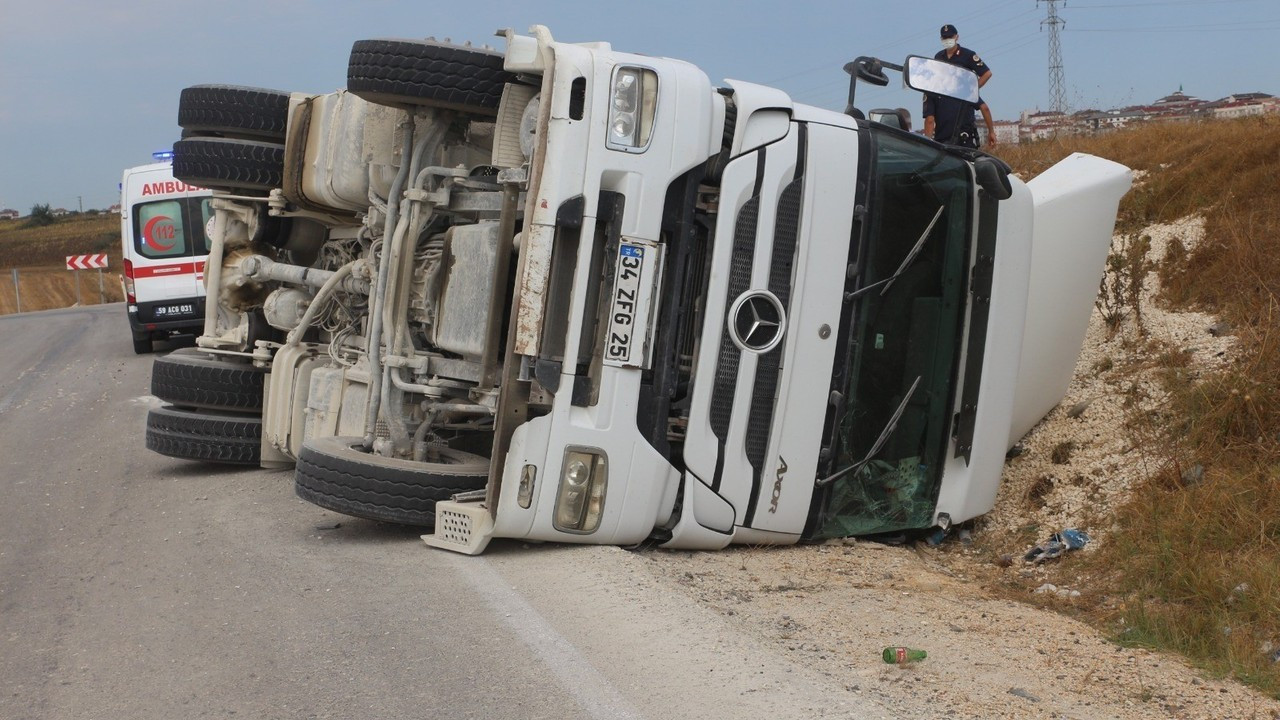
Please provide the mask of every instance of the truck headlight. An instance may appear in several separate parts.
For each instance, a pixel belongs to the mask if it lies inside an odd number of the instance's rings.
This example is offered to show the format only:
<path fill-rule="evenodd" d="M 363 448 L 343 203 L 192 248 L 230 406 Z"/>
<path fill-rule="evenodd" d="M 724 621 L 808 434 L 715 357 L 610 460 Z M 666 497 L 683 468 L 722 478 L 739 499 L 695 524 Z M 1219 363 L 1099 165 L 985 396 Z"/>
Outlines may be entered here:
<path fill-rule="evenodd" d="M 602 451 L 589 449 L 571 448 L 566 451 L 562 465 L 553 525 L 558 530 L 572 533 L 585 534 L 594 532 L 599 526 L 604 504 L 607 481 L 607 457 Z"/>
<path fill-rule="evenodd" d="M 614 71 L 611 85 L 607 145 L 611 149 L 637 153 L 646 151 L 652 134 L 657 99 L 658 79 L 655 71 L 644 68 L 620 65 Z"/>

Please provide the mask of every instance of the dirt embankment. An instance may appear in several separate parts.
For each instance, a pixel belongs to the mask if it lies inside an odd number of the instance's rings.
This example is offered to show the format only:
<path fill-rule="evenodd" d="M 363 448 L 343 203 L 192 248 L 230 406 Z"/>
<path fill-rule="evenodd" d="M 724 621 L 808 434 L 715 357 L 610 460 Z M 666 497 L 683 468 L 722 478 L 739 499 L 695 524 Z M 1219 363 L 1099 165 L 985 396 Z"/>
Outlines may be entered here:
<path fill-rule="evenodd" d="M 1103 632 L 1073 618 L 1086 616 L 1085 607 L 1108 601 L 1076 561 L 1108 543 L 1113 514 L 1152 468 L 1125 428 L 1129 416 L 1162 402 L 1162 392 L 1149 356 L 1153 351 L 1186 353 L 1188 379 L 1216 371 L 1235 361 L 1236 341 L 1212 315 L 1164 310 L 1154 301 L 1159 289 L 1154 265 L 1174 239 L 1190 250 L 1204 238 L 1204 219 L 1193 217 L 1147 228 L 1149 268 L 1137 290 L 1141 311 L 1110 317 L 1095 311 L 1072 384 L 1063 401 L 1020 444 L 1021 453 L 1007 462 L 996 507 L 962 535 L 956 533 L 941 546 L 892 547 L 850 540 L 816 547 L 752 548 L 715 553 L 662 553 L 649 567 L 680 589 L 830 677 L 851 693 L 900 709 L 904 716 L 983 718 L 1247 718 L 1280 719 L 1280 703 L 1231 680 L 1211 677 L 1176 656 L 1120 647 Z M 1040 565 L 1024 561 L 1023 553 L 1053 532 L 1067 528 L 1085 529 L 1092 538 L 1083 550 Z M 926 661 L 906 667 L 884 665 L 878 654 L 885 646 L 912 646 L 930 652 Z M 1133 239 L 1117 237 L 1120 249 Z"/>
<path fill-rule="evenodd" d="M 77 304 L 85 305 L 123 301 L 124 297 L 121 282 L 120 220 L 118 215 L 86 216 L 63 219 L 45 227 L 28 227 L 25 220 L 10 220 L 0 223 L 0 314 L 70 307 Z M 72 271 L 65 268 L 67 255 L 107 253 L 108 269 Z"/>

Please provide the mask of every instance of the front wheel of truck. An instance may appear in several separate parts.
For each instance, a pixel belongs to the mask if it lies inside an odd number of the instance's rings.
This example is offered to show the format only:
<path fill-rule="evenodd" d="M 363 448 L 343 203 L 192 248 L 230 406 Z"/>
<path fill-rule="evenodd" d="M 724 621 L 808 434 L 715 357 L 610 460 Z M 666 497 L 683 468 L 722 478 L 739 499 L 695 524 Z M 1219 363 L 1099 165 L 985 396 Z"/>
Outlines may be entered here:
<path fill-rule="evenodd" d="M 397 524 L 427 527 L 435 525 L 435 502 L 448 499 L 455 494 L 484 488 L 489 472 L 488 458 L 445 447 L 437 448 L 437 460 L 431 463 L 384 457 L 366 452 L 359 437 L 321 437 L 308 440 L 303 446 L 295 466 L 295 491 L 299 497 L 321 507 L 351 516 Z"/>
<path fill-rule="evenodd" d="M 350 92 L 370 102 L 400 107 L 435 107 L 496 116 L 505 84 L 515 80 L 515 75 L 503 69 L 504 54 L 493 50 L 455 45 L 433 41 L 374 39 L 354 42 L 349 60 L 347 85 Z"/>

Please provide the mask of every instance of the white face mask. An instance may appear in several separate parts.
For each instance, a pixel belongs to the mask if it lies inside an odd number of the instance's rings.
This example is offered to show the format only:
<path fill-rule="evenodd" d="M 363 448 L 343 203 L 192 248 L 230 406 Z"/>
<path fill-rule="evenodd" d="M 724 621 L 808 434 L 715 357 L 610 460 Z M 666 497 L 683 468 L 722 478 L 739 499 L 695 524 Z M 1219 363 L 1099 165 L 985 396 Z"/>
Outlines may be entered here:
<path fill-rule="evenodd" d="M 956 46 L 957 42 L 956 38 L 946 38 L 941 40 L 943 48 L 948 50 L 952 49 Z"/>

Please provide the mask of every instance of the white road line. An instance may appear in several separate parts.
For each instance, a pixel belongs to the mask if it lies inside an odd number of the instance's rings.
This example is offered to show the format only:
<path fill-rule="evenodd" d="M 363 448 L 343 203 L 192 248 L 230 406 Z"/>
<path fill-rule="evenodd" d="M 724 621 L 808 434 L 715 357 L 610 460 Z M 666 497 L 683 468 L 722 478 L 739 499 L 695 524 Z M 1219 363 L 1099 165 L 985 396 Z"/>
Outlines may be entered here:
<path fill-rule="evenodd" d="M 563 689 L 572 696 L 591 717 L 597 720 L 643 720 L 643 716 L 624 698 L 619 690 L 595 668 L 592 664 L 518 593 L 502 577 L 484 558 L 458 556 L 448 552 L 449 560 L 483 598 L 489 606 L 552 672 Z"/>

